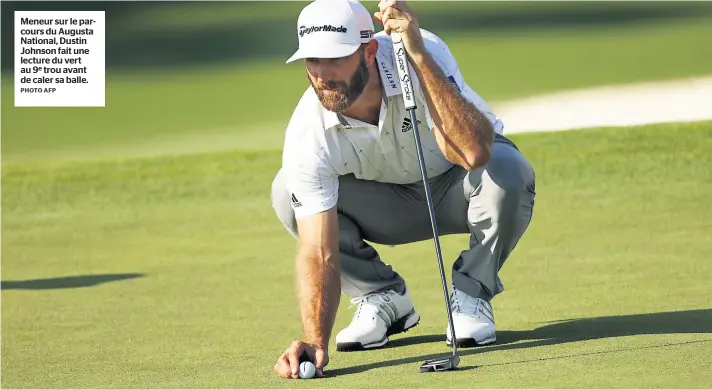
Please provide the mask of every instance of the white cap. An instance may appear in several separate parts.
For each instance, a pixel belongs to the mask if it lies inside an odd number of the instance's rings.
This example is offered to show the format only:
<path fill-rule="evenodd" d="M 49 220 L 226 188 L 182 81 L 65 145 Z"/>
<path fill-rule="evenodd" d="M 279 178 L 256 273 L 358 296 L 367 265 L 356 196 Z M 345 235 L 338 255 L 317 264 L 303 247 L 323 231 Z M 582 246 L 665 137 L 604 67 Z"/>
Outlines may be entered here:
<path fill-rule="evenodd" d="M 315 0 L 304 8 L 300 13 L 297 24 L 297 32 L 299 44 L 298 50 L 285 63 L 289 63 L 298 59 L 309 58 L 335 58 L 347 56 L 355 52 L 362 43 L 366 43 L 372 40 L 375 30 L 372 18 L 368 11 L 362 4 L 355 0 Z"/>

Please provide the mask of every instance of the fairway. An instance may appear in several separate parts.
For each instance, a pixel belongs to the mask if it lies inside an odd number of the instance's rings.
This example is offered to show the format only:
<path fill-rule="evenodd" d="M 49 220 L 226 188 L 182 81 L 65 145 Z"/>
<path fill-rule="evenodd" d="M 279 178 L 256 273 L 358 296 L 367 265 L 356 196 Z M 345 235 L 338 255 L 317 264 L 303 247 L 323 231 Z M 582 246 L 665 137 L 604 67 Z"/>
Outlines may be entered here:
<path fill-rule="evenodd" d="M 292 272 L 295 243 L 275 218 L 269 200 L 270 182 L 280 163 L 280 152 L 231 152 L 93 162 L 16 163 L 2 168 L 3 249 L 2 288 L 2 386 L 40 388 L 206 388 L 269 387 L 321 388 L 458 387 L 708 387 L 712 380 L 709 364 L 712 348 L 712 297 L 709 234 L 712 229 L 712 210 L 708 206 L 712 185 L 712 122 L 512 136 L 537 170 L 537 196 L 533 224 L 501 272 L 506 291 L 493 301 L 499 342 L 487 347 L 463 350 L 460 372 L 418 374 L 421 361 L 449 352 L 443 341 L 446 322 L 432 240 L 393 248 L 377 246 L 383 258 L 405 276 L 422 319 L 418 328 L 394 337 L 389 349 L 350 353 L 336 352 L 332 340 L 328 379 L 286 382 L 271 371 L 277 357 L 300 332 Z M 446 236 L 442 241 L 448 267 L 468 240 L 467 236 Z M 343 297 L 336 327 L 346 326 L 352 311 Z"/>

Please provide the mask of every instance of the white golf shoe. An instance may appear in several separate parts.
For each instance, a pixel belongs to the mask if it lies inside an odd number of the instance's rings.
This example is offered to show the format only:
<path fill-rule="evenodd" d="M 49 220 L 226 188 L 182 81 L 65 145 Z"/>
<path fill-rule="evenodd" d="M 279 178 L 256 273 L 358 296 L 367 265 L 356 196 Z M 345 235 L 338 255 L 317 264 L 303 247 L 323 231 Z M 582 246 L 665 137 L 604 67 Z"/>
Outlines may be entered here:
<path fill-rule="evenodd" d="M 483 299 L 470 297 L 463 292 L 458 290 L 453 285 L 453 290 L 451 298 L 451 304 L 454 328 L 458 347 L 469 347 L 480 346 L 490 344 L 496 341 L 495 326 L 493 313 L 491 304 Z M 446 335 L 447 345 L 452 346 L 452 337 L 449 325 L 448 324 Z"/>
<path fill-rule="evenodd" d="M 388 336 L 406 331 L 418 324 L 420 317 L 415 310 L 407 288 L 405 294 L 400 294 L 391 290 L 386 292 L 374 293 L 351 299 L 352 305 L 359 304 L 349 326 L 340 331 L 335 338 L 337 351 L 352 351 L 376 348 L 384 346 L 388 341 Z"/>

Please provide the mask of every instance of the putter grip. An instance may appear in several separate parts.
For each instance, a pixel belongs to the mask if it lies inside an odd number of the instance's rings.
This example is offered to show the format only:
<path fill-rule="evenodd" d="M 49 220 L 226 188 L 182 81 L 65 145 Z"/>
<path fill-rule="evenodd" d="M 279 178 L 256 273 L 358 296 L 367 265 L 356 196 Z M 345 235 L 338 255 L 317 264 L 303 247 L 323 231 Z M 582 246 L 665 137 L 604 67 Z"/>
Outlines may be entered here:
<path fill-rule="evenodd" d="M 400 33 L 394 32 L 392 31 L 390 35 L 392 39 L 396 65 L 399 77 L 404 104 L 406 109 L 414 109 L 417 107 L 415 99 L 413 87 L 410 74 L 409 63 L 407 55 Z"/>

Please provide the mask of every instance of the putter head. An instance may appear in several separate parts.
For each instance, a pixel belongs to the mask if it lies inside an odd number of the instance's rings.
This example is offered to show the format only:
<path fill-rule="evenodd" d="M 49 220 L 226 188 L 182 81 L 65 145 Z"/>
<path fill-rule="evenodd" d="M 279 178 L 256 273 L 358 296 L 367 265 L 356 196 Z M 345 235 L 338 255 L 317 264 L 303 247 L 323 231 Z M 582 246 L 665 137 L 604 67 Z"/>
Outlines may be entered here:
<path fill-rule="evenodd" d="M 420 369 L 421 372 L 433 372 L 454 370 L 458 366 L 460 359 L 458 355 L 452 355 L 447 357 L 425 361 L 421 366 Z"/>

